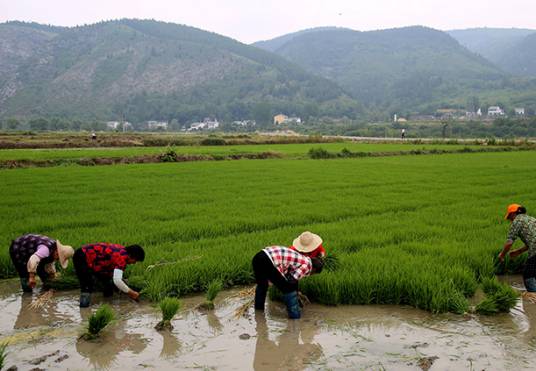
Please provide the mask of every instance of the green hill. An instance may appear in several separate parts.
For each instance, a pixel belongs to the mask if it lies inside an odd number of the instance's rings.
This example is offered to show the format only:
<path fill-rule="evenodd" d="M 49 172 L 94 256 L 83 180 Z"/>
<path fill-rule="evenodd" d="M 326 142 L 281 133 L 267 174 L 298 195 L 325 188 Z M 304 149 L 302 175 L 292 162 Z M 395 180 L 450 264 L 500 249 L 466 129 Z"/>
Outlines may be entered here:
<path fill-rule="evenodd" d="M 519 42 L 508 49 L 504 52 L 502 58 L 498 61 L 498 65 L 505 69 L 507 71 L 515 75 L 522 76 L 532 76 L 536 77 L 536 32 L 535 32 L 525 37 Z"/>
<path fill-rule="evenodd" d="M 536 30 L 510 28 L 512 29 L 492 28 L 473 28 L 475 29 L 455 30 L 447 32 L 462 45 L 474 52 L 484 57 L 507 71 L 517 70 L 517 67 L 512 68 L 512 64 L 507 61 L 510 51 L 515 48 L 518 44 L 522 43 L 525 38 L 531 34 L 535 34 Z"/>
<path fill-rule="evenodd" d="M 423 27 L 409 27 L 405 28 L 365 32 L 360 32 L 346 29 L 320 30 L 296 35 L 273 51 L 314 73 L 336 82 L 356 98 L 372 106 L 386 107 L 392 110 L 430 110 L 432 106 L 439 106 L 455 99 L 464 101 L 476 91 L 488 88 L 502 79 L 503 74 L 499 69 L 483 58 L 469 51 L 446 33 Z"/>
<path fill-rule="evenodd" d="M 177 119 L 182 123 L 213 116 L 226 120 L 254 118 L 262 122 L 269 121 L 271 113 L 282 112 L 304 116 L 318 115 L 355 117 L 362 112 L 361 106 L 334 83 L 310 73 L 276 55 L 216 34 L 181 25 L 145 20 L 119 20 L 72 28 L 50 27 L 32 23 L 11 22 L 0 24 L 0 116 L 52 116 L 106 119 L 117 119 L 123 115 L 130 121 L 157 119 Z"/>
<path fill-rule="evenodd" d="M 500 105 L 508 110 L 517 105 L 532 110 L 536 109 L 536 79 L 521 77 L 514 78 L 484 58 L 466 49 L 447 33 L 423 27 L 408 27 L 397 29 L 363 32 L 344 29 L 314 29 L 292 34 L 254 45 L 269 49 L 314 73 L 335 81 L 354 97 L 368 105 L 371 111 L 376 111 L 375 117 L 381 117 L 394 112 L 405 114 L 413 112 L 433 113 L 438 107 L 471 108 L 475 103 L 484 108 L 490 105 Z"/>

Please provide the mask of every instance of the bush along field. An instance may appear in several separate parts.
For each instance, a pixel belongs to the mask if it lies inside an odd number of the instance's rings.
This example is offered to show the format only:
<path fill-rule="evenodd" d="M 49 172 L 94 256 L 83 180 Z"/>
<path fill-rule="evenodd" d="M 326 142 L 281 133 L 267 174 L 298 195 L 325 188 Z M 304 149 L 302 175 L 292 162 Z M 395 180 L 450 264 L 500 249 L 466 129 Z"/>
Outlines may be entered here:
<path fill-rule="evenodd" d="M 128 244 L 137 243 L 145 247 L 147 254 L 145 262 L 129 267 L 126 274 L 131 285 L 141 289 L 144 297 L 157 302 L 168 296 L 205 291 L 211 282 L 220 281 L 224 287 L 253 283 L 251 259 L 257 251 L 272 244 L 287 245 L 305 229 L 322 235 L 327 250 L 336 257 L 336 267 L 301 281 L 301 290 L 313 301 L 328 304 L 406 304 L 433 312 L 465 312 L 469 301 L 480 285 L 494 304 L 483 304 L 480 312 L 502 311 L 513 305 L 511 288 L 489 284 L 497 270 L 506 271 L 511 266 L 497 266 L 496 256 L 504 242 L 509 225 L 502 217 L 507 203 L 522 201 L 530 212 L 536 208 L 532 195 L 536 184 L 535 151 L 501 153 L 487 153 L 318 160 L 278 160 L 219 162 L 171 163 L 101 167 L 65 167 L 1 170 L 0 239 L 5 248 L 0 251 L 0 273 L 3 278 L 16 274 L 9 260 L 8 247 L 12 238 L 27 232 L 47 234 L 73 246 L 100 241 Z M 64 279 L 73 279 L 68 271 Z"/>

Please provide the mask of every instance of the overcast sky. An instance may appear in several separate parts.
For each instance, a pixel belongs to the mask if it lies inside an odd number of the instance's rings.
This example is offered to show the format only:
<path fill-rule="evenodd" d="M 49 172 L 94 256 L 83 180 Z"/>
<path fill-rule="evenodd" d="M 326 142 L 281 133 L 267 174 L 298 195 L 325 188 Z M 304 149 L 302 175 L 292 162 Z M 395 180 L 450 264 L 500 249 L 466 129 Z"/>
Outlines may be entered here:
<path fill-rule="evenodd" d="M 0 21 L 19 20 L 66 26 L 94 23 L 103 20 L 126 18 L 147 18 L 189 25 L 228 36 L 246 43 L 267 39 L 303 29 L 321 26 L 337 26 L 360 30 L 380 29 L 413 25 L 423 25 L 443 30 L 476 27 L 509 27 L 536 28 L 536 0 L 328 0 L 124 0 L 0 0 Z"/>

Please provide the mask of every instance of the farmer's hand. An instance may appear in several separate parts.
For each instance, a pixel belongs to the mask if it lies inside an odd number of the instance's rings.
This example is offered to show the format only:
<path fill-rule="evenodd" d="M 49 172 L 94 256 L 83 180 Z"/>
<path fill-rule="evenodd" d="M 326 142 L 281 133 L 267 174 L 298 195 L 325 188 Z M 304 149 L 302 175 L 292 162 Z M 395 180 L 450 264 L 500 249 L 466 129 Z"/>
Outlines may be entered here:
<path fill-rule="evenodd" d="M 530 302 L 534 304 L 536 304 L 536 293 L 532 292 L 524 292 L 522 295 L 524 299 L 526 299 Z"/>
<path fill-rule="evenodd" d="M 30 274 L 28 281 L 28 283 L 29 287 L 33 289 L 34 288 L 36 287 L 36 281 L 35 276 L 34 274 Z"/>
<path fill-rule="evenodd" d="M 126 294 L 133 300 L 138 301 L 140 294 L 137 292 L 133 290 L 131 290 Z"/>
<path fill-rule="evenodd" d="M 504 261 L 504 256 L 503 252 L 500 252 L 498 256 L 499 261 L 502 262 Z"/>

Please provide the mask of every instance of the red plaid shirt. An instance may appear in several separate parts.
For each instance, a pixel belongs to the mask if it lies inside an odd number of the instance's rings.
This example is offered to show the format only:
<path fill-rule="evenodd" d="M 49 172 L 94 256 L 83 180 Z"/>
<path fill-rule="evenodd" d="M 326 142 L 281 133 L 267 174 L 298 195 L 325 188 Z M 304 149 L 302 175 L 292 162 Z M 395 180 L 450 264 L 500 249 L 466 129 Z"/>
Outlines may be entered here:
<path fill-rule="evenodd" d="M 85 254 L 88 267 L 97 273 L 112 277 L 114 269 L 126 270 L 125 269 L 128 263 L 128 255 L 124 246 L 118 244 L 104 243 L 98 243 L 94 244 L 83 245 L 81 248 Z"/>
<path fill-rule="evenodd" d="M 310 258 L 300 253 L 288 248 L 280 246 L 274 246 L 263 249 L 263 250 L 268 256 L 278 271 L 286 278 L 289 276 L 296 280 L 299 280 L 311 274 L 312 270 L 312 264 Z"/>

